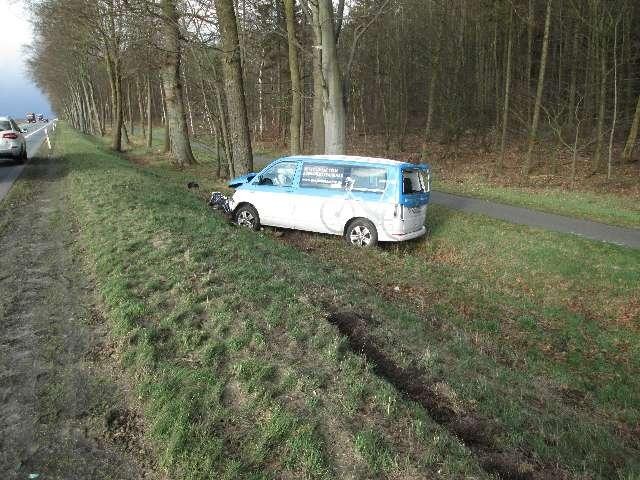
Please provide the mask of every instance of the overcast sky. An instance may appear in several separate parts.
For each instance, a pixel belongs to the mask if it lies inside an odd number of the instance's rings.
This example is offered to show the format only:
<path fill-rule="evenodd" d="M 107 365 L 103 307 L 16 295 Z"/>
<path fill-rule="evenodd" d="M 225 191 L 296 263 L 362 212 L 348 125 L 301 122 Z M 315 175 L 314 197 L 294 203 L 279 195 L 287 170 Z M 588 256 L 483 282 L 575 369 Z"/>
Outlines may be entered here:
<path fill-rule="evenodd" d="M 54 117 L 48 100 L 43 94 L 32 82 L 27 74 L 24 62 L 24 45 L 30 44 L 32 40 L 32 33 L 31 26 L 28 20 L 28 12 L 24 11 L 24 2 L 13 0 L 0 0 L 0 31 L 2 35 L 2 41 L 0 41 L 0 116 L 7 115 L 23 119 L 26 112 L 42 113 L 48 117 Z"/>

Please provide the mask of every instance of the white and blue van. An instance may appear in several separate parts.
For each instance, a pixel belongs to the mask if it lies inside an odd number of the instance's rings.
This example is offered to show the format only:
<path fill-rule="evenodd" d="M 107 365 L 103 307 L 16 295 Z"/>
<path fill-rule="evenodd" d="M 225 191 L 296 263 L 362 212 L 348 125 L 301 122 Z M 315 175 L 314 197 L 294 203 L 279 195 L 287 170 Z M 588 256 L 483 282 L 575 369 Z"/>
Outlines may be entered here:
<path fill-rule="evenodd" d="M 285 157 L 273 161 L 260 172 L 248 174 L 231 180 L 228 185 L 237 189 L 229 202 L 229 207 L 238 225 L 256 230 L 265 225 L 344 236 L 348 243 L 363 247 L 372 247 L 379 241 L 395 242 L 417 238 L 425 234 L 425 217 L 430 195 L 430 170 L 428 165 L 419 165 L 387 159 L 351 156 L 314 155 Z"/>

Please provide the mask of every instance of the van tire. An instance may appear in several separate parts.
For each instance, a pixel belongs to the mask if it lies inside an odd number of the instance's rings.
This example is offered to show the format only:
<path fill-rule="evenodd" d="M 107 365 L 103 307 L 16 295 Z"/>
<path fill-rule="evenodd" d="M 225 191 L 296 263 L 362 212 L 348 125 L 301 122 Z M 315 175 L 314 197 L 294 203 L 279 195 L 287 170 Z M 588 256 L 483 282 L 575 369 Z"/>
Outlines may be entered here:
<path fill-rule="evenodd" d="M 378 234 L 375 225 L 369 220 L 363 218 L 359 218 L 351 221 L 346 228 L 344 237 L 346 242 L 351 245 L 363 248 L 368 248 L 375 247 L 378 242 Z"/>
<path fill-rule="evenodd" d="M 241 227 L 250 229 L 257 232 L 260 228 L 260 220 L 259 215 L 257 211 L 252 205 L 248 204 L 243 204 L 236 209 L 234 213 L 234 217 L 235 223 Z"/>

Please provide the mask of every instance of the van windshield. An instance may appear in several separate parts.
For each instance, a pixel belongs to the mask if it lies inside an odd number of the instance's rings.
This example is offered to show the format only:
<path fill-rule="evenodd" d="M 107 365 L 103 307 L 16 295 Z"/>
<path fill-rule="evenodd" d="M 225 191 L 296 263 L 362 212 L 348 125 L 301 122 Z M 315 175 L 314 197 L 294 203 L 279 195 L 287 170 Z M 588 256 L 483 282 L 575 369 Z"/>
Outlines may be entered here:
<path fill-rule="evenodd" d="M 411 194 L 426 193 L 426 184 L 422 175 L 422 172 L 418 170 L 403 170 L 403 194 Z"/>

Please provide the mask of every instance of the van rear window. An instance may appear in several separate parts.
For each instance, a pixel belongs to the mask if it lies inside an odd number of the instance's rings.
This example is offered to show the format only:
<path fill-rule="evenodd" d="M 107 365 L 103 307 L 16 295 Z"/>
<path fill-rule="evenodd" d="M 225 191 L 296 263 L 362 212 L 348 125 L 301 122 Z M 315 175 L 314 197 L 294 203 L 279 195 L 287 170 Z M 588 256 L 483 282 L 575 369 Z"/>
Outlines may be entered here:
<path fill-rule="evenodd" d="M 426 187 L 425 182 L 422 176 L 420 171 L 416 170 L 405 170 L 403 173 L 403 194 L 411 194 L 422 193 L 426 192 Z"/>
<path fill-rule="evenodd" d="M 353 183 L 353 190 L 358 191 L 370 191 L 381 192 L 385 190 L 387 181 L 387 174 L 386 169 L 382 168 L 359 166 L 351 166 L 312 164 L 304 164 L 300 184 L 301 187 L 332 189 L 340 189 L 344 188 L 346 179 L 349 178 Z"/>
<path fill-rule="evenodd" d="M 0 123 L 0 131 L 8 130 L 12 130 L 12 127 L 9 121 L 1 120 Z"/>

